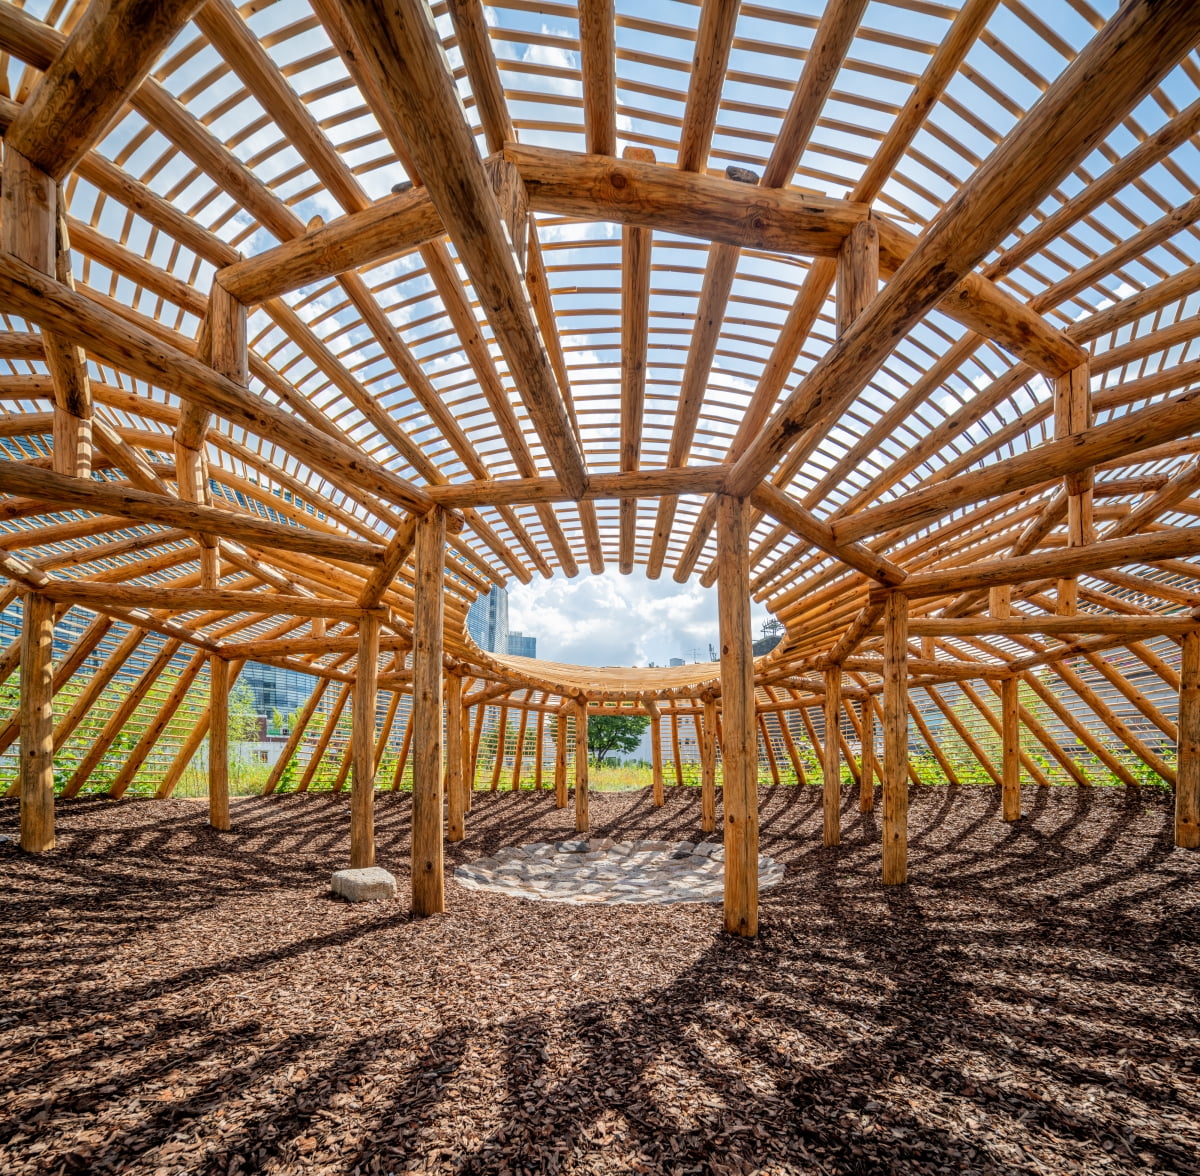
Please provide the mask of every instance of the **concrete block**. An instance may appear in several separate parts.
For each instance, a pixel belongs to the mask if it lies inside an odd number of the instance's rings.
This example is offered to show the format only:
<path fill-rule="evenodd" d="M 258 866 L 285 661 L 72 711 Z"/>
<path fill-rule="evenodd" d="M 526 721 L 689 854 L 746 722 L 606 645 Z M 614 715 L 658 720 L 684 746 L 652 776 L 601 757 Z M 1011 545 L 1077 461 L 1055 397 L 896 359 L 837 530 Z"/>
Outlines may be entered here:
<path fill-rule="evenodd" d="M 387 871 L 378 867 L 339 870 L 332 875 L 331 889 L 334 894 L 353 902 L 360 902 L 394 898 L 396 893 L 396 879 Z"/>

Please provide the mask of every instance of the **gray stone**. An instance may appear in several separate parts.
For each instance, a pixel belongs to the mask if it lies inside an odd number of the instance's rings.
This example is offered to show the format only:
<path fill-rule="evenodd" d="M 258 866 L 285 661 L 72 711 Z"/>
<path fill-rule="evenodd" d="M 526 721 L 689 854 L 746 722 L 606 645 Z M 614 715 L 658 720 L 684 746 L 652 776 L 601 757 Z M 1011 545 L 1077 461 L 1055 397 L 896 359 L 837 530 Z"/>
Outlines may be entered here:
<path fill-rule="evenodd" d="M 333 893 L 351 902 L 359 902 L 389 899 L 394 899 L 396 892 L 395 878 L 387 871 L 378 867 L 338 870 L 332 875 L 331 888 Z"/>
<path fill-rule="evenodd" d="M 716 841 L 695 846 L 689 842 L 639 841 L 620 844 L 607 837 L 586 841 L 543 843 L 508 848 L 456 870 L 455 877 L 465 888 L 496 892 L 537 901 L 616 904 L 635 903 L 721 902 L 724 884 L 723 847 Z M 760 889 L 765 889 L 783 881 L 784 867 L 767 856 L 759 860 Z"/>

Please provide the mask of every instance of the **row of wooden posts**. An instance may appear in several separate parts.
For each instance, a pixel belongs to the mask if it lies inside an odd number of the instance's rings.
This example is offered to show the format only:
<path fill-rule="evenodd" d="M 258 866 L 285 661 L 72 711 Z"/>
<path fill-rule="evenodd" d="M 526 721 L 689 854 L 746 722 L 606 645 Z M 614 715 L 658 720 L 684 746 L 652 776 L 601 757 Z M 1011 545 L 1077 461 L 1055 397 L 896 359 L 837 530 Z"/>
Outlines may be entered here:
<path fill-rule="evenodd" d="M 461 677 L 443 674 L 443 571 L 446 513 L 438 507 L 416 522 L 411 725 L 421 736 L 413 740 L 412 899 L 414 912 L 424 915 L 444 909 L 443 841 L 461 839 L 470 800 L 469 767 L 472 740 L 464 733 Z M 757 730 L 750 617 L 747 501 L 722 496 L 718 510 L 720 665 L 722 703 L 724 834 L 726 853 L 725 924 L 729 931 L 750 936 L 757 931 Z M 28 851 L 46 850 L 54 845 L 52 670 L 53 601 L 35 592 L 25 597 L 21 678 L 21 844 Z M 907 597 L 895 589 L 886 594 L 883 611 L 882 782 L 883 882 L 894 885 L 907 879 Z M 361 619 L 352 734 L 351 866 L 368 866 L 375 862 L 373 807 L 376 701 L 380 630 L 379 617 L 367 611 Z M 1183 637 L 1177 796 L 1177 841 L 1195 847 L 1200 836 L 1200 635 L 1192 631 Z M 227 753 L 228 660 L 211 658 L 210 819 L 216 828 L 229 828 Z M 1020 816 L 1017 681 L 1009 677 L 1001 683 L 1004 758 L 1003 809 L 1006 820 Z M 575 712 L 575 800 L 577 829 L 587 830 L 587 699 L 570 700 Z M 826 738 L 824 841 L 838 845 L 841 795 L 837 741 Z M 715 704 L 707 703 L 702 754 L 704 821 L 711 825 L 715 815 Z M 566 715 L 560 712 L 555 775 L 558 794 L 565 801 L 567 760 Z M 837 720 L 839 670 L 833 667 L 826 696 L 830 729 Z"/>
<path fill-rule="evenodd" d="M 418 529 L 418 566 L 436 569 L 430 584 L 420 591 L 413 670 L 414 704 L 409 729 L 423 734 L 410 742 L 413 759 L 413 909 L 423 915 L 444 909 L 442 840 L 462 840 L 471 803 L 483 707 L 479 707 L 472 738 L 459 674 L 441 674 L 441 598 L 436 546 L 444 540 L 436 516 Z M 753 935 L 756 921 L 757 804 L 757 726 L 749 658 L 748 603 L 739 608 L 733 593 L 740 567 L 733 560 L 721 596 L 724 792 L 727 863 L 726 925 L 734 932 Z M 52 665 L 54 602 L 40 594 L 25 596 L 20 713 L 21 844 L 26 850 L 41 851 L 54 847 Z M 888 885 L 907 878 L 907 599 L 901 591 L 889 592 L 884 609 L 883 756 L 883 881 Z M 368 613 L 362 625 L 351 743 L 352 781 L 351 866 L 374 864 L 375 686 L 379 622 Z M 1183 634 L 1176 795 L 1176 843 L 1200 848 L 1200 632 Z M 558 807 L 568 805 L 569 714 L 574 714 L 574 798 L 576 831 L 588 832 L 588 703 L 582 695 L 558 707 L 554 788 Z M 230 828 L 227 729 L 230 662 L 214 655 L 212 660 L 209 771 L 210 822 L 218 829 Z M 1000 681 L 1004 820 L 1021 816 L 1018 680 L 1012 677 Z M 700 740 L 702 830 L 715 831 L 718 711 L 715 698 L 704 698 Z M 841 794 L 838 742 L 827 737 L 823 749 L 823 832 L 826 846 L 840 843 Z M 873 806 L 873 706 L 863 707 L 860 805 L 865 812 Z M 826 731 L 836 730 L 841 702 L 839 667 L 826 670 Z M 738 542 L 739 505 L 722 508 L 721 543 Z M 661 754 L 655 740 L 654 803 L 663 803 Z"/>

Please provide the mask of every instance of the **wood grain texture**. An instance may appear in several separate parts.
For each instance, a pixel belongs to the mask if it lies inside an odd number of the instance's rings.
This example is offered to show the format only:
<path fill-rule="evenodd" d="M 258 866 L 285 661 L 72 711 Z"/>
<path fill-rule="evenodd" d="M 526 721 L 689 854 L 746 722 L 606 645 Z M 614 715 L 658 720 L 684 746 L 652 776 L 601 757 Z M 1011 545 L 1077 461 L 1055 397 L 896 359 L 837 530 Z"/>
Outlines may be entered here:
<path fill-rule="evenodd" d="M 884 755 L 882 777 L 882 876 L 884 885 L 895 885 L 907 882 L 908 813 L 907 649 L 908 598 L 903 592 L 891 591 L 887 596 L 884 615 L 883 718 Z"/>
<path fill-rule="evenodd" d="M 366 613 L 359 620 L 358 646 L 353 698 L 351 741 L 351 805 L 350 868 L 363 868 L 375 865 L 374 797 L 375 783 L 375 745 L 380 621 L 376 614 Z"/>
<path fill-rule="evenodd" d="M 758 928 L 758 861 L 757 744 L 749 599 L 748 532 L 748 505 L 745 500 L 722 496 L 718 499 L 718 536 L 720 556 L 718 587 L 718 609 L 721 650 L 722 731 L 725 870 L 725 929 L 734 935 L 755 936 Z"/>
<path fill-rule="evenodd" d="M 55 848 L 54 784 L 53 761 L 53 666 L 54 602 L 33 592 L 24 594 L 22 602 L 21 661 L 19 712 L 20 757 L 18 778 L 20 801 L 20 848 L 27 853 L 43 853 Z"/>

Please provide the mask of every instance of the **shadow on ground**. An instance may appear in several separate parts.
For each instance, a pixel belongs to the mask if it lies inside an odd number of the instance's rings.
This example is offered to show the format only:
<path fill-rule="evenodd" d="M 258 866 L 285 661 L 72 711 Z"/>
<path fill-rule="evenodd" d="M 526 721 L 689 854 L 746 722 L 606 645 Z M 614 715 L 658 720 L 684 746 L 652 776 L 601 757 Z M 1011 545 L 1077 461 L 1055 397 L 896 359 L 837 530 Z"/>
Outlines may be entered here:
<path fill-rule="evenodd" d="M 753 942 L 725 937 L 714 906 L 588 907 L 535 903 L 447 886 L 447 914 L 414 922 L 407 913 L 408 796 L 377 797 L 378 861 L 398 875 L 401 901 L 353 907 L 328 899 L 328 874 L 347 862 L 348 800 L 329 795 L 237 800 L 231 834 L 210 831 L 197 803 L 83 800 L 61 804 L 59 849 L 37 860 L 1 844 L 0 1171 L 31 1172 L 242 1172 L 1087 1173 L 1200 1172 L 1200 1030 L 1197 1006 L 1200 856 L 1171 848 L 1169 796 L 1148 791 L 1027 789 L 1023 820 L 1004 825 L 994 788 L 914 789 L 910 814 L 911 884 L 885 890 L 879 883 L 878 823 L 847 794 L 841 848 L 822 849 L 820 790 L 776 787 L 762 791 L 762 849 L 788 866 L 785 884 L 762 895 L 762 934 Z M 447 849 L 450 866 L 508 845 L 572 835 L 573 812 L 554 809 L 551 794 L 479 794 L 465 842 Z M 593 832 L 620 838 L 698 838 L 699 793 L 684 787 L 656 811 L 647 792 L 592 796 Z M 16 804 L 0 804 L 0 832 L 16 828 Z"/>

